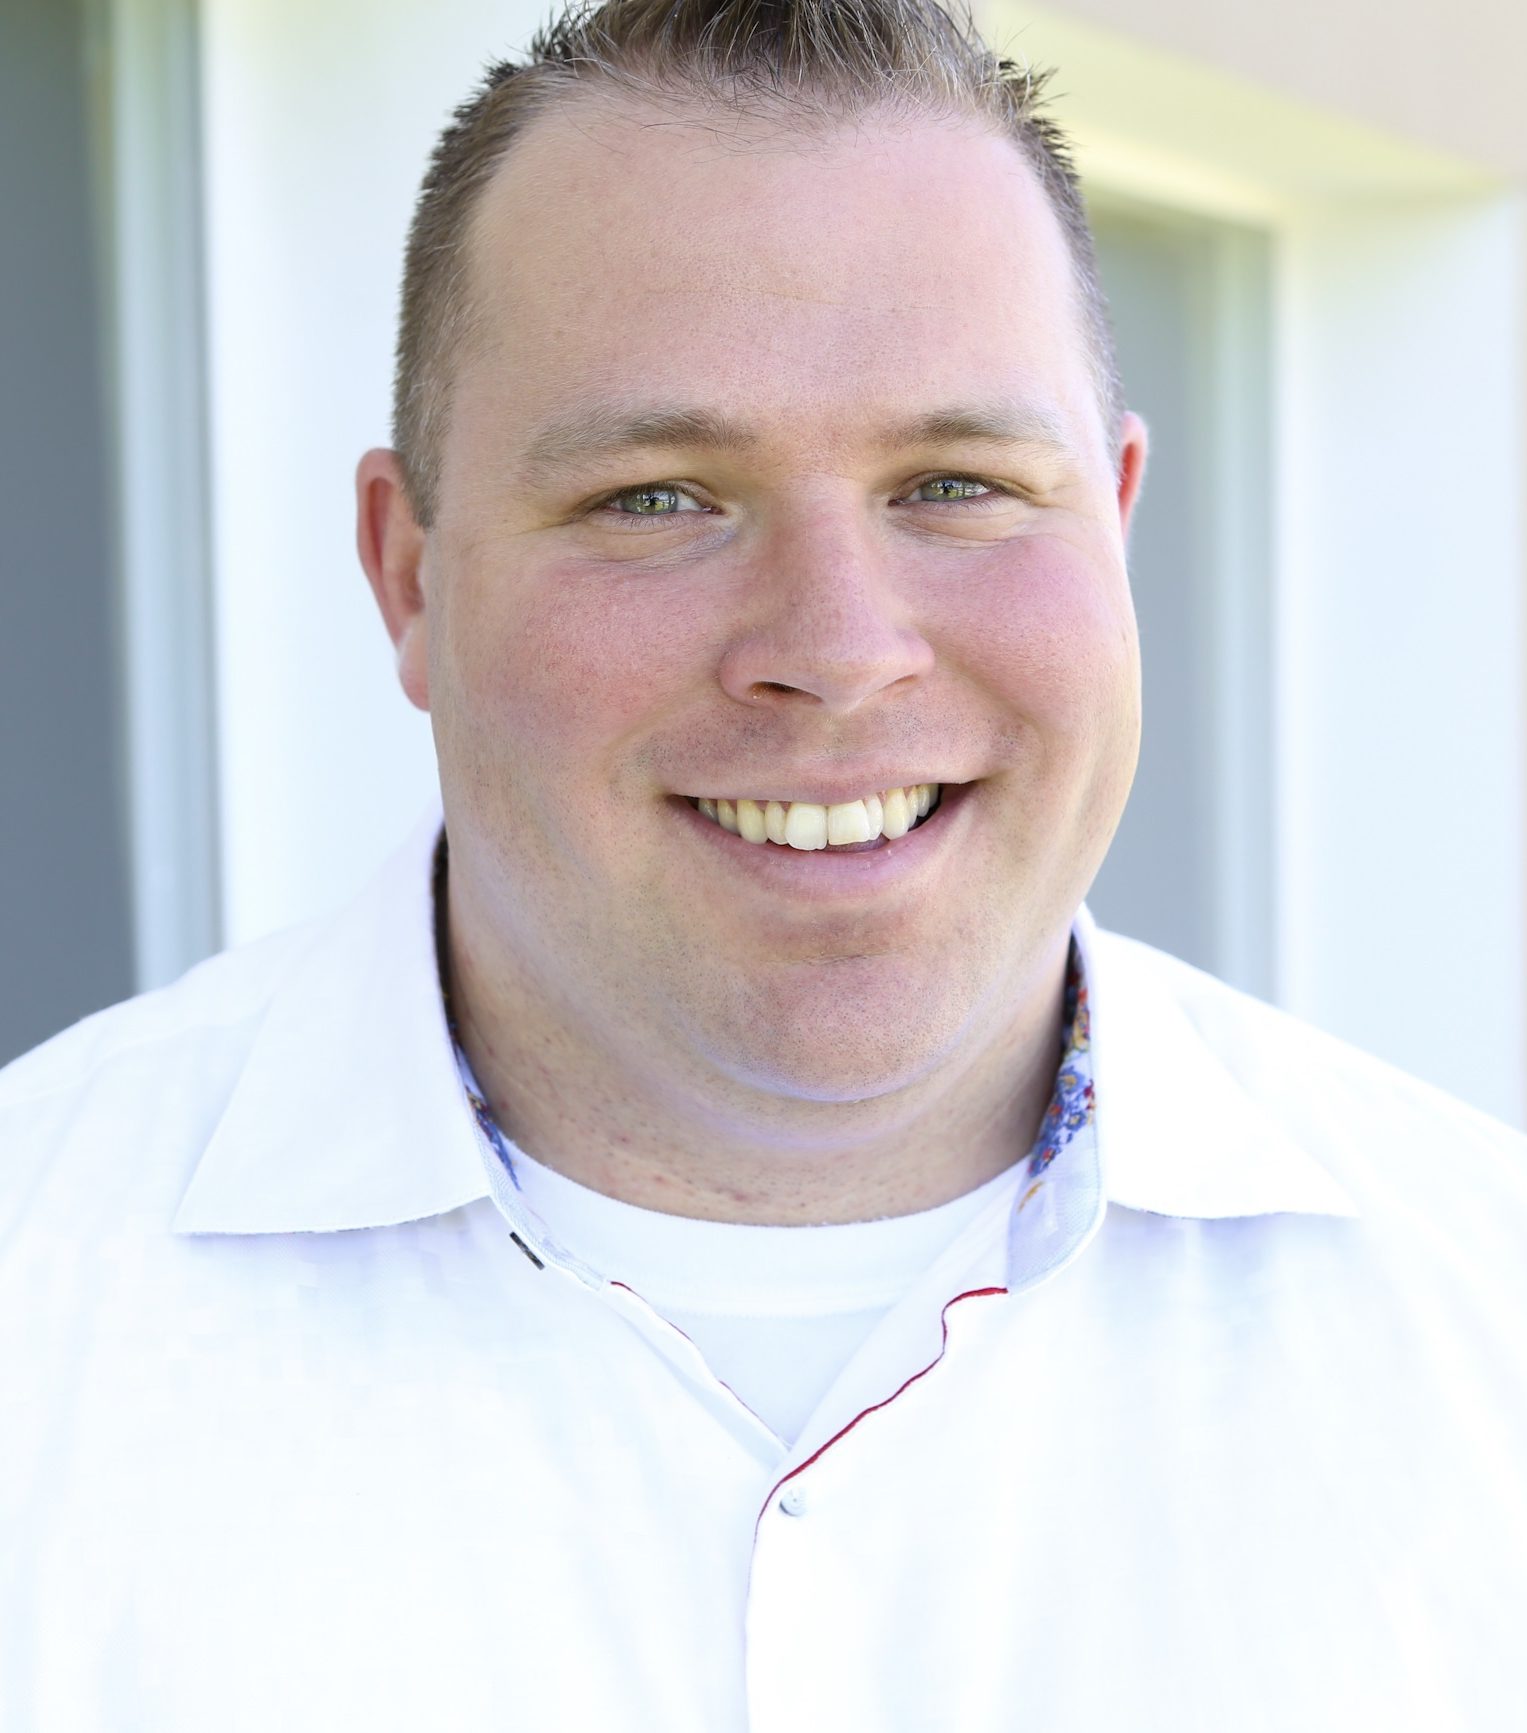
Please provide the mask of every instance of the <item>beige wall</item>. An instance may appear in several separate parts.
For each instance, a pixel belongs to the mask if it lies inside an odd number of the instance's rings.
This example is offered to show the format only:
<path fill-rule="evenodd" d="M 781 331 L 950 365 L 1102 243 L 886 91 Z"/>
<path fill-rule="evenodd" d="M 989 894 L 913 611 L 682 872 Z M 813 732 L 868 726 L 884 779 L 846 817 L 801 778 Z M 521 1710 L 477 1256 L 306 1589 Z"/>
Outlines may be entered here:
<path fill-rule="evenodd" d="M 1527 8 L 1518 0 L 1471 0 L 1445 6 L 1428 0 L 1288 0 L 1277 5 L 1249 4 L 1243 0 L 1096 0 L 1060 0 L 1047 9 L 1059 16 L 1129 36 L 1144 44 L 1206 63 L 1298 102 L 1340 114 L 1438 152 L 1460 156 L 1498 174 L 1527 180 L 1527 110 L 1523 104 L 1521 67 L 1527 56 Z"/>

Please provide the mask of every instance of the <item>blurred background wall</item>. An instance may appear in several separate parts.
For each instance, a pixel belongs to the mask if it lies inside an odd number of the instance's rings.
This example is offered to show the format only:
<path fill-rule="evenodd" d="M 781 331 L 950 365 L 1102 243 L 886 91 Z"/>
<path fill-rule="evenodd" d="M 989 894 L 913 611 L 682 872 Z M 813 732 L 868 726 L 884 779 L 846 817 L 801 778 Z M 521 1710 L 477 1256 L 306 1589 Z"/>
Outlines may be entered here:
<path fill-rule="evenodd" d="M 128 873 L 126 808 L 118 755 L 122 693 L 113 538 L 111 423 L 102 323 L 104 297 L 82 8 L 65 0 L 13 0 L 0 19 L 0 840 L 0 1062 L 86 1011 L 135 990 L 136 972 Z"/>
<path fill-rule="evenodd" d="M 1003 52 L 1060 68 L 1054 88 L 1089 190 L 1130 398 L 1152 424 L 1154 457 L 1130 555 L 1146 666 L 1146 739 L 1135 797 L 1090 901 L 1100 920 L 1168 948 L 1520 1125 L 1527 1117 L 1527 942 L 1524 938 L 1524 672 L 1527 129 L 1516 87 L 1527 13 L 1492 0 L 1463 15 L 1415 0 L 1295 0 L 1276 10 L 1218 0 L 1092 1 L 1038 9 L 991 0 L 977 14 Z M 432 138 L 489 59 L 522 48 L 544 9 L 512 0 L 13 0 L 0 20 L 0 179 L 6 239 L 0 286 L 1 539 L 0 1059 L 131 988 L 164 982 L 210 950 L 331 909 L 364 881 L 433 794 L 429 726 L 402 699 L 353 548 L 352 468 L 365 446 L 384 443 L 402 237 Z"/>

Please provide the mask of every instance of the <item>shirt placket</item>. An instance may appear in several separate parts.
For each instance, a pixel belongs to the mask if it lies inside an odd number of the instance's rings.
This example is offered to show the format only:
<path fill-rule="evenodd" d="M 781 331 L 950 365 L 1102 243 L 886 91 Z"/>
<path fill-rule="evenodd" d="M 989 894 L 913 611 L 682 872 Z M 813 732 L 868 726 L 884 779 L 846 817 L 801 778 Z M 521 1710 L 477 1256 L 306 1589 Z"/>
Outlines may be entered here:
<path fill-rule="evenodd" d="M 916 1436 L 912 1454 L 888 1455 L 877 1429 L 913 1387 L 946 1377 L 952 1356 L 980 1356 L 989 1307 L 1010 1308 L 1079 1259 L 1098 1232 L 1106 1212 L 1089 1095 L 1088 1108 L 1064 1140 L 1065 1161 L 1032 1159 L 1008 1216 L 976 1225 L 927 1278 L 845 1369 L 762 1503 L 756 1523 L 747 1599 L 746 1658 L 750 1733 L 789 1733 L 820 1721 L 823 1694 L 836 1703 L 853 1699 L 856 1669 L 866 1706 L 874 1700 L 876 1645 L 896 1639 L 896 1604 L 905 1600 L 907 1584 L 858 1579 L 843 1593 L 844 1562 L 855 1554 L 854 1520 L 839 1513 L 849 1478 L 883 1477 L 883 1493 L 858 1486 L 852 1507 L 884 1510 L 886 1522 L 917 1521 L 917 1488 L 921 1476 L 940 1473 L 939 1437 L 932 1431 Z M 840 1584 L 839 1605 L 821 1599 L 824 1579 Z M 951 1424 L 960 1424 L 960 1406 L 930 1405 Z M 845 1630 L 877 1634 L 861 1642 L 843 1639 Z M 899 1341 L 896 1329 L 910 1316 L 912 1326 Z"/>

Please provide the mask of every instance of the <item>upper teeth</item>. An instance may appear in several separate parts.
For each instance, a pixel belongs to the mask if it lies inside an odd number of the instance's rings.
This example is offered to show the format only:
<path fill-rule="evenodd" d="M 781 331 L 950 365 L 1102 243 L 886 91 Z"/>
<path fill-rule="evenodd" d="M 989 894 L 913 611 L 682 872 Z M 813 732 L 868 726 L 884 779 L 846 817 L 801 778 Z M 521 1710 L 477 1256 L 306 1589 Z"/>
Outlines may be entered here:
<path fill-rule="evenodd" d="M 932 808 L 941 785 L 923 784 L 891 789 L 846 803 L 826 805 L 800 801 L 697 799 L 698 809 L 725 829 L 752 843 L 770 842 L 809 852 L 829 845 L 868 842 L 882 835 L 891 840 L 905 835 Z"/>

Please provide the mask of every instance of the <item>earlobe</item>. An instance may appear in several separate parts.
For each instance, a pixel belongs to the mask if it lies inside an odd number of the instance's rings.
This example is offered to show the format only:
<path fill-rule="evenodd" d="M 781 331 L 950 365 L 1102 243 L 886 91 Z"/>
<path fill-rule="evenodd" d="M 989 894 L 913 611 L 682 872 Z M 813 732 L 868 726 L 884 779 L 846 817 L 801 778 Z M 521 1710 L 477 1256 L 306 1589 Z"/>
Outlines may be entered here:
<path fill-rule="evenodd" d="M 398 678 L 406 696 L 420 711 L 429 712 L 427 628 L 425 614 L 421 611 L 406 627 L 396 645 Z"/>
<path fill-rule="evenodd" d="M 357 552 L 396 652 L 399 678 L 408 699 L 422 710 L 428 710 L 427 621 L 423 577 L 426 537 L 414 516 L 405 487 L 401 464 L 395 451 L 375 447 L 362 457 L 356 471 Z"/>

